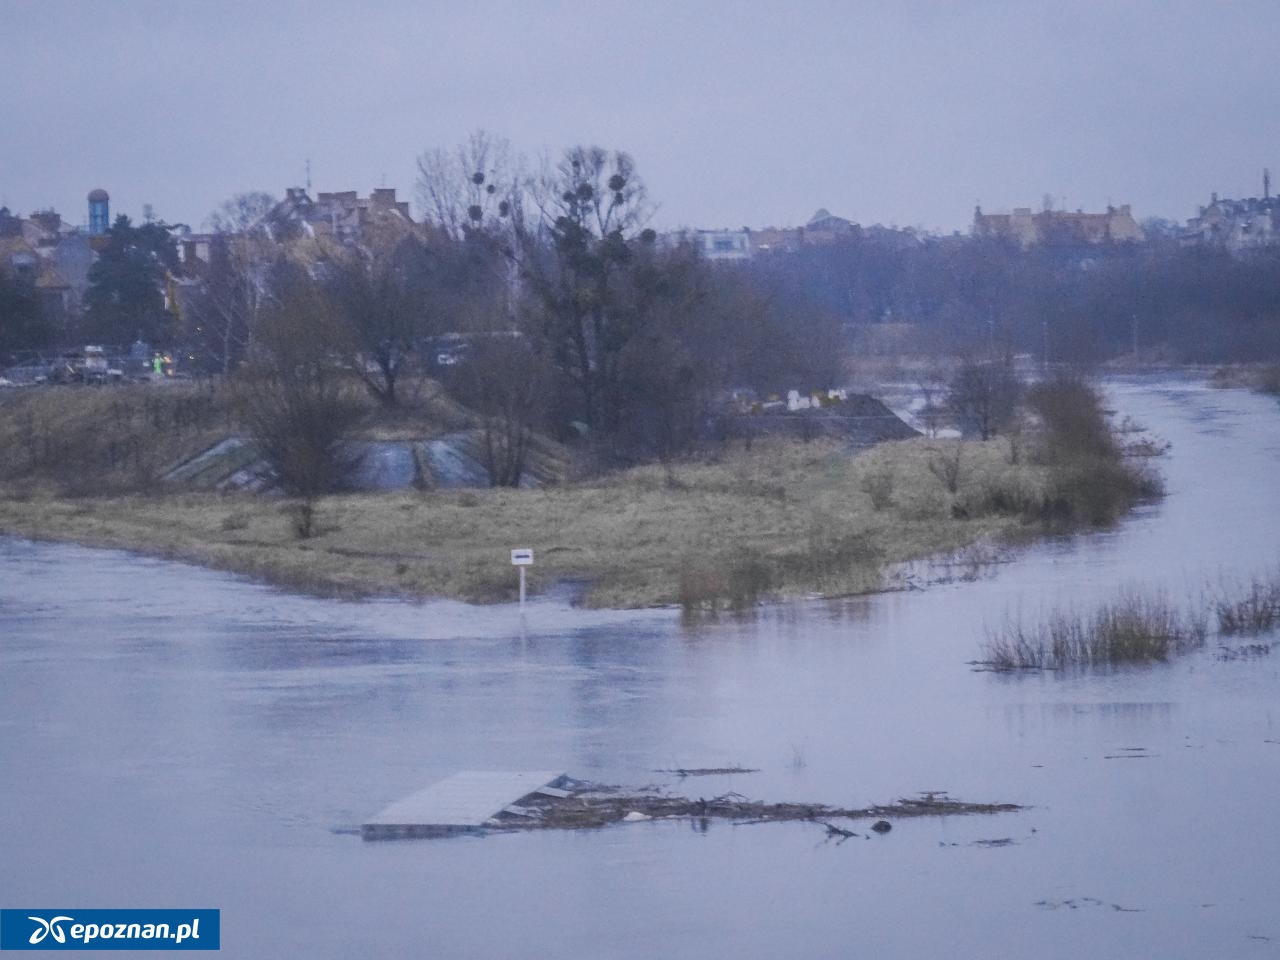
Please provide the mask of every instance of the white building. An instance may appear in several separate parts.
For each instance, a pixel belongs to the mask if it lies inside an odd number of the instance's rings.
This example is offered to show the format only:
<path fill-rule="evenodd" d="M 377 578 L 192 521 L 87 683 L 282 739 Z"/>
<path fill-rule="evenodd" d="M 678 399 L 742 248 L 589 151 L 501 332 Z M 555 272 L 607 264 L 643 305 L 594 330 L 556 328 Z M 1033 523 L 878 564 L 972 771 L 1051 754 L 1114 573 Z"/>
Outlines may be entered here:
<path fill-rule="evenodd" d="M 693 245 L 704 258 L 714 261 L 741 261 L 751 259 L 752 249 L 749 232 L 745 229 L 697 229 L 695 230 L 682 230 L 666 235 L 664 239 L 668 245 L 673 246 L 683 243 Z"/>

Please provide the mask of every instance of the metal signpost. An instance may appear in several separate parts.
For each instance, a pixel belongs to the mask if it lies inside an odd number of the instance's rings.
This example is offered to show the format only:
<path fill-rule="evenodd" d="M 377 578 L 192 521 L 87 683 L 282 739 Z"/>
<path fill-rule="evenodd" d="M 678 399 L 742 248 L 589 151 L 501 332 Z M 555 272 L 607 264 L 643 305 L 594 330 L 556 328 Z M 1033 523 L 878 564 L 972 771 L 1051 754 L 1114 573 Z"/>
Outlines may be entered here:
<path fill-rule="evenodd" d="M 526 578 L 525 567 L 533 564 L 533 550 L 528 548 L 511 549 L 511 564 L 519 568 L 519 602 L 522 609 L 524 605 L 526 596 Z"/>

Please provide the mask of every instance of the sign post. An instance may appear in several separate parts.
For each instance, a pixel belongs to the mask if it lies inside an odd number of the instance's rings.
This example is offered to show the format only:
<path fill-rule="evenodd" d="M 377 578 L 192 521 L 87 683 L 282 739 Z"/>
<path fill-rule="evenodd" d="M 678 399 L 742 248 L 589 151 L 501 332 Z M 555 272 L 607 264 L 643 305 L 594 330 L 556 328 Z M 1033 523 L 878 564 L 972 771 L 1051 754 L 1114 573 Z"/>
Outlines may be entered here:
<path fill-rule="evenodd" d="M 525 567 L 533 564 L 533 550 L 528 548 L 517 548 L 511 550 L 511 563 L 519 569 L 519 602 L 522 610 L 524 605 L 526 596 L 526 576 Z"/>

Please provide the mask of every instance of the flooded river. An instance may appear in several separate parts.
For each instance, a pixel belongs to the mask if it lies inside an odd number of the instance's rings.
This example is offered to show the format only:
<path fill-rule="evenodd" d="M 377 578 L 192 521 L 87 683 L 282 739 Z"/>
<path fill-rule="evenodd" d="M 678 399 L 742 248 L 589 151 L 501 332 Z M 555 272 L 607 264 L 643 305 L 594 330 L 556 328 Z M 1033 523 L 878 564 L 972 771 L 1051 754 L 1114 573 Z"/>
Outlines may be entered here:
<path fill-rule="evenodd" d="M 522 621 L 514 609 L 386 602 L 354 604 L 297 598 L 214 572 L 111 552 L 0 539 L 0 906 L 221 908 L 223 954 L 232 957 L 772 958 L 789 957 L 1254 957 L 1280 954 L 1280 656 L 1223 662 L 1215 647 L 1166 665 L 1098 674 L 1006 676 L 971 670 L 986 626 L 1013 612 L 1110 597 L 1124 583 L 1161 586 L 1177 597 L 1280 562 L 1280 408 L 1269 398 L 1177 380 L 1112 382 L 1112 404 L 1173 444 L 1162 463 L 1170 495 L 1110 531 L 1037 544 L 979 579 L 845 603 L 788 604 L 750 619 L 687 628 L 673 612 L 593 613 L 539 600 Z M 435 841 L 368 843 L 341 831 L 389 802 L 459 769 L 561 769 L 583 778 L 636 785 L 665 780 L 655 768 L 757 766 L 759 774 L 686 780 L 681 791 L 860 806 L 939 789 L 963 800 L 1017 802 L 1030 808 L 1010 816 L 898 821 L 890 834 L 832 845 L 817 826 L 643 823 L 584 833 L 509 834 Z"/>

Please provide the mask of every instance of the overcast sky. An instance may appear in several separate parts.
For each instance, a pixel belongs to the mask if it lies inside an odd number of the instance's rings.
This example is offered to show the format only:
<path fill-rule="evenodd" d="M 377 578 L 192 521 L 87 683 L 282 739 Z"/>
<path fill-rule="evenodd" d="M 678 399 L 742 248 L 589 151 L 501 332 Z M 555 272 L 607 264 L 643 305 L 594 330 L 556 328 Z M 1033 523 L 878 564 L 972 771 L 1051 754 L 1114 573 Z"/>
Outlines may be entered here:
<path fill-rule="evenodd" d="M 456 144 L 478 127 L 500 134 L 529 154 L 587 142 L 630 151 L 659 206 L 656 227 L 802 224 L 819 205 L 856 221 L 949 230 L 968 227 L 976 201 L 989 211 L 1040 205 L 1046 193 L 1073 209 L 1131 202 L 1135 215 L 1186 219 L 1213 189 L 1225 196 L 1260 195 L 1262 166 L 1280 172 L 1280 1 L 1168 0 L 917 0 L 913 2 L 511 2 L 244 2 L 0 0 L 6 79 L 1 96 L 0 201 L 21 213 L 52 205 L 75 223 L 85 219 L 85 194 L 98 185 L 110 191 L 113 211 L 138 216 L 146 202 L 164 219 L 200 225 L 219 202 L 242 190 L 272 192 L 303 183 L 309 157 L 314 190 L 368 189 L 385 183 L 414 198 L 415 159 L 424 149 Z"/>

